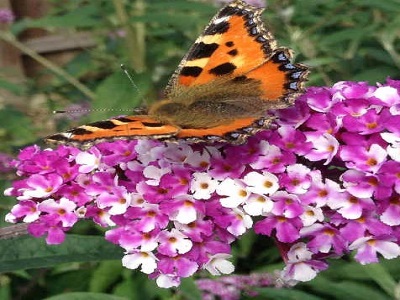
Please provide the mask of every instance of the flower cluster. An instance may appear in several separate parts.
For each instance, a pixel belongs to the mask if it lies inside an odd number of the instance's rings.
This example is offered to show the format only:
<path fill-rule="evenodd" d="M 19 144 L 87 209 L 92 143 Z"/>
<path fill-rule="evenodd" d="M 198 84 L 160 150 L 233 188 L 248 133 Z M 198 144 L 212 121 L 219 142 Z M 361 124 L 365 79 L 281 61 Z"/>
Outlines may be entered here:
<path fill-rule="evenodd" d="M 106 232 L 106 240 L 121 246 L 126 251 L 121 263 L 128 268 L 139 269 L 155 280 L 160 287 L 178 286 L 181 278 L 191 276 L 202 268 L 214 275 L 229 274 L 235 269 L 230 261 L 231 244 L 248 230 L 274 238 L 281 250 L 286 266 L 280 275 L 289 282 L 312 280 L 320 270 L 328 268 L 326 259 L 355 251 L 355 259 L 363 264 L 376 262 L 379 254 L 388 259 L 400 256 L 400 95 L 400 81 L 389 80 L 376 88 L 365 83 L 339 82 L 331 88 L 319 87 L 311 88 L 297 100 L 293 107 L 272 112 L 277 117 L 276 128 L 261 132 L 249 138 L 246 144 L 238 146 L 222 144 L 218 145 L 167 143 L 152 140 L 116 141 L 99 144 L 86 151 L 67 146 L 42 150 L 35 145 L 22 150 L 15 164 L 20 179 L 5 194 L 16 197 L 18 201 L 6 218 L 9 222 L 29 222 L 29 232 L 36 237 L 46 234 L 48 244 L 61 244 L 67 231 L 81 218 L 89 218 L 102 226 L 114 226 Z"/>
<path fill-rule="evenodd" d="M 235 300 L 240 299 L 243 294 L 247 295 L 250 297 L 254 297 L 258 296 L 258 292 L 254 289 L 264 287 L 270 287 L 276 284 L 278 276 L 267 273 L 253 273 L 255 274 L 243 275 L 235 275 L 223 276 L 213 279 L 205 278 L 196 280 L 196 285 L 201 292 L 203 300 L 212 300 L 216 299 L 227 300 Z"/>

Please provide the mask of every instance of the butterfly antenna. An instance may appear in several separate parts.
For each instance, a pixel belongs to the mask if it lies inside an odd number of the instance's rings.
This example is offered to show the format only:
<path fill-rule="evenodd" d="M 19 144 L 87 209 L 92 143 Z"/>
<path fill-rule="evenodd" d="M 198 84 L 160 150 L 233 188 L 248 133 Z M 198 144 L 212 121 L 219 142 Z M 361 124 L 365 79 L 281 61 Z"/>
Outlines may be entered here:
<path fill-rule="evenodd" d="M 134 88 L 135 88 L 142 99 L 143 101 L 143 96 L 140 90 L 136 84 L 135 83 L 132 76 L 124 64 L 121 64 L 120 66 L 122 70 L 128 78 Z"/>
<path fill-rule="evenodd" d="M 81 114 L 93 112 L 104 112 L 113 111 L 126 112 L 130 112 L 133 110 L 131 109 L 124 109 L 106 108 L 95 108 L 91 109 L 82 109 L 64 110 L 55 110 L 51 113 L 56 114 Z"/>

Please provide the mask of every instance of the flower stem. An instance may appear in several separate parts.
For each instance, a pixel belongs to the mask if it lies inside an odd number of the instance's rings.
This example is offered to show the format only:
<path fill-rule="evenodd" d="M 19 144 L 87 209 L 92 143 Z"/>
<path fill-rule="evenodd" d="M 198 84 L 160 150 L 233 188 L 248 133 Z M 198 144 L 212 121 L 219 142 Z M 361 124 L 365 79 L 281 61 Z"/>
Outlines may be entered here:
<path fill-rule="evenodd" d="M 23 224 L 19 224 L 0 228 L 0 240 L 3 239 L 7 239 L 14 238 L 21 235 L 25 235 L 28 234 L 27 230 L 28 224 L 24 223 Z"/>
<path fill-rule="evenodd" d="M 129 22 L 129 16 L 125 9 L 124 5 L 122 0 L 113 0 L 114 5 L 116 13 L 120 23 L 126 31 L 126 42 L 129 53 L 129 57 L 131 66 L 137 73 L 141 73 L 146 70 L 145 57 L 145 25 L 141 22 L 137 22 L 132 25 Z M 137 16 L 144 15 L 145 5 L 143 0 L 136 0 L 134 6 L 134 14 Z"/>

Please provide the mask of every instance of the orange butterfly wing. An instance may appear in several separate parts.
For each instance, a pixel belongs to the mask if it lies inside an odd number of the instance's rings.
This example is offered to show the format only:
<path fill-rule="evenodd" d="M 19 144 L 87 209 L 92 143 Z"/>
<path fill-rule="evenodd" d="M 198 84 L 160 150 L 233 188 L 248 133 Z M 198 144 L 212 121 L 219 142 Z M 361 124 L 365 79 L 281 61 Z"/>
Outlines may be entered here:
<path fill-rule="evenodd" d="M 266 29 L 260 17 L 263 9 L 258 9 L 245 3 L 241 0 L 236 0 L 221 9 L 211 21 L 202 34 L 195 42 L 181 62 L 168 84 L 166 91 L 172 97 L 179 92 L 179 86 L 190 86 L 206 84 L 213 81 L 217 77 L 222 77 L 236 79 L 252 79 L 257 80 L 259 84 L 258 88 L 262 91 L 261 97 L 266 101 L 277 102 L 276 108 L 284 107 L 292 103 L 294 98 L 303 91 L 303 85 L 309 70 L 305 65 L 291 63 L 291 52 L 285 48 L 278 48 L 275 40 L 270 31 Z"/>
<path fill-rule="evenodd" d="M 44 141 L 51 143 L 67 143 L 85 147 L 90 146 L 94 143 L 110 140 L 137 138 L 144 138 L 142 137 L 158 139 L 166 138 L 177 134 L 180 130 L 175 126 L 166 124 L 162 124 L 158 121 L 153 119 L 146 115 L 137 115 L 135 116 L 128 116 L 95 122 L 72 129 L 65 132 L 59 133 L 46 137 Z"/>
<path fill-rule="evenodd" d="M 226 141 L 237 144 L 245 142 L 248 136 L 270 126 L 271 118 L 264 117 L 265 111 L 270 108 L 282 108 L 292 104 L 295 98 L 303 91 L 308 69 L 300 64 L 292 64 L 290 51 L 285 48 L 278 48 L 272 35 L 264 26 L 260 17 L 263 10 L 251 6 L 240 0 L 235 0 L 223 8 L 216 14 L 185 56 L 168 83 L 166 90 L 169 99 L 154 104 L 150 107 L 149 115 L 129 116 L 96 122 L 47 137 L 45 141 L 52 142 L 88 146 L 105 140 L 147 138 L 176 141 L 182 139 L 194 142 L 205 141 Z"/>

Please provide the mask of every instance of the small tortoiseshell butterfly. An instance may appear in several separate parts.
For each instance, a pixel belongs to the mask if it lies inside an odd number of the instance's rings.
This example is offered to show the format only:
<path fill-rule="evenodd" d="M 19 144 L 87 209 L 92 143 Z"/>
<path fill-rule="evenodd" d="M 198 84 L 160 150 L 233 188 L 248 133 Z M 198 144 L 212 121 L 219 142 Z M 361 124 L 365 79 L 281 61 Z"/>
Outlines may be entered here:
<path fill-rule="evenodd" d="M 235 0 L 221 9 L 212 19 L 202 34 L 186 54 L 168 83 L 166 90 L 167 99 L 156 102 L 149 107 L 146 115 L 133 115 L 95 122 L 46 137 L 47 142 L 72 144 L 78 146 L 87 147 L 95 143 L 109 140 L 149 138 L 168 141 L 185 140 L 191 142 L 228 142 L 234 144 L 243 144 L 248 136 L 269 127 L 272 119 L 266 116 L 266 110 L 288 107 L 303 91 L 308 69 L 305 65 L 291 63 L 291 53 L 289 49 L 277 46 L 276 41 L 269 30 L 265 28 L 260 18 L 263 9 L 256 8 L 240 0 Z"/>

